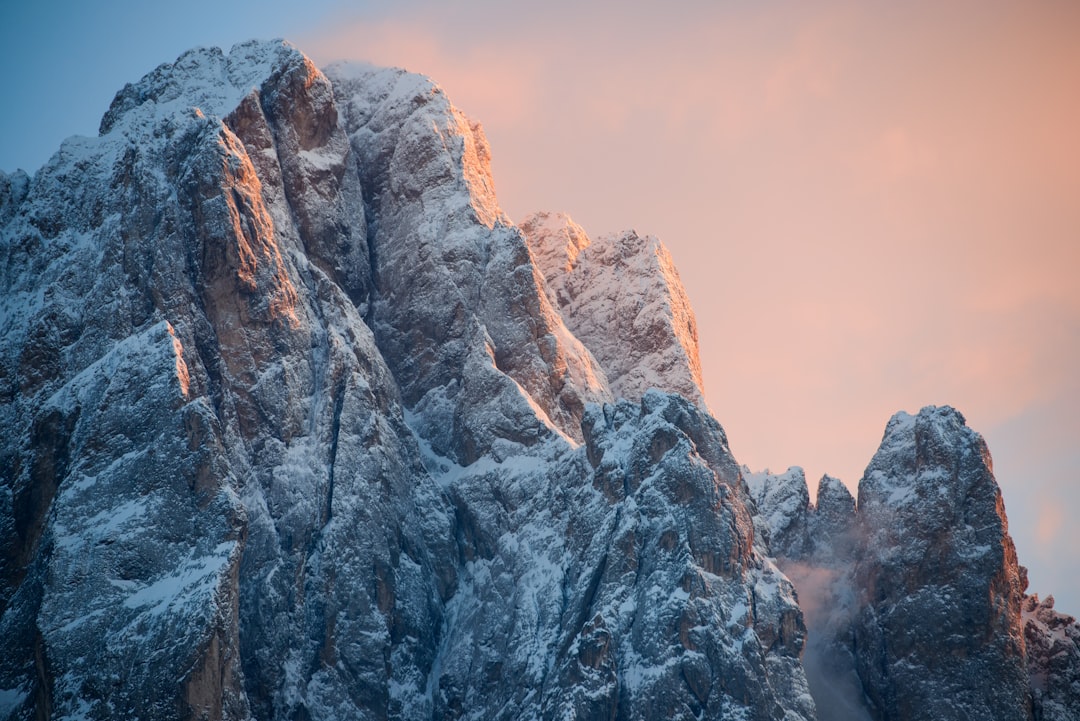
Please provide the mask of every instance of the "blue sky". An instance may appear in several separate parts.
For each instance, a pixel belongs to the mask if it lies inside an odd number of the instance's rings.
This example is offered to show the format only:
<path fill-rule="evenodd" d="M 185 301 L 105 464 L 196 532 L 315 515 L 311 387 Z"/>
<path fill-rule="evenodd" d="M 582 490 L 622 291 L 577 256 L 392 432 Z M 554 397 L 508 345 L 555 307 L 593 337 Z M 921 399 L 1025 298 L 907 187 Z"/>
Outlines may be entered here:
<path fill-rule="evenodd" d="M 99 122 L 117 90 L 164 62 L 171 62 L 182 52 L 197 45 L 228 46 L 252 38 L 293 37 L 313 31 L 333 18 L 377 16 L 362 3 L 269 1 L 257 3 L 192 1 L 177 3 L 163 3 L 116 0 L 97 3 L 59 0 L 11 1 L 0 4 L 0 97 L 4 98 L 5 111 L 0 114 L 0 169 L 10 172 L 19 166 L 31 172 L 45 162 L 63 139 L 72 134 L 96 135 Z"/>

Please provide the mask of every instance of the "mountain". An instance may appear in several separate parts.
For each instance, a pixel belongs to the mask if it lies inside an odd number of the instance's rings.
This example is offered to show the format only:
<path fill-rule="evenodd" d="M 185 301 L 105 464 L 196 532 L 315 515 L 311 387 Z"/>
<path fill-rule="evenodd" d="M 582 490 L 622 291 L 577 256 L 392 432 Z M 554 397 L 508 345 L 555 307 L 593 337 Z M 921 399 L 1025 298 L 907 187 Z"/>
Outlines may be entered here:
<path fill-rule="evenodd" d="M 914 416 L 899 412 L 888 422 L 881 445 L 859 483 L 858 504 L 834 478 L 822 478 L 816 506 L 809 505 L 804 474 L 797 468 L 780 475 L 758 474 L 749 480 L 759 514 L 754 523 L 769 536 L 780 567 L 793 579 L 801 599 L 813 599 L 806 616 L 811 638 L 804 661 L 814 697 L 838 709 L 836 718 L 927 719 L 955 718 L 1062 719 L 1080 718 L 1080 684 L 1077 679 L 1080 627 L 1074 618 L 1054 612 L 1052 598 L 1041 604 L 1037 596 L 1026 596 L 1026 570 L 1019 566 L 986 443 L 954 408 L 929 406 Z"/>
<path fill-rule="evenodd" d="M 118 92 L 95 138 L 70 138 L 37 174 L 0 175 L 0 424 L 0 695 L 0 718 L 309 719 L 795 719 L 838 718 L 820 658 L 837 665 L 857 708 L 875 718 L 957 718 L 1008 703 L 1008 718 L 1073 719 L 1080 699 L 1080 629 L 1025 589 L 984 445 L 948 408 L 893 420 L 854 501 L 839 482 L 826 483 L 812 507 L 800 472 L 777 477 L 744 472 L 704 400 L 694 317 L 670 256 L 659 240 L 629 231 L 592 240 L 565 215 L 537 214 L 516 227 L 498 207 L 484 133 L 423 76 L 354 64 L 318 69 L 298 49 L 276 40 L 190 51 Z M 822 593 L 843 593 L 840 615 L 809 608 L 810 579 L 822 568 Z"/>

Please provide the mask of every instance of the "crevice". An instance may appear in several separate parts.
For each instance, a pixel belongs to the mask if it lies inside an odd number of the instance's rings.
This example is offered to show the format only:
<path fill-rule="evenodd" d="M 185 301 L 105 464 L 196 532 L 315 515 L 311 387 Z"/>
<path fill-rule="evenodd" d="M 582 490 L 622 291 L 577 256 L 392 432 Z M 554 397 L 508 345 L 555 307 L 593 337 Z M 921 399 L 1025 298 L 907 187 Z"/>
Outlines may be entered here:
<path fill-rule="evenodd" d="M 321 526 L 325 526 L 330 520 L 332 516 L 332 507 L 335 479 L 336 460 L 340 431 L 340 421 L 345 395 L 345 382 L 341 381 L 334 389 L 334 405 L 331 436 L 331 441 L 329 453 L 328 484 L 325 504 L 320 521 Z"/>

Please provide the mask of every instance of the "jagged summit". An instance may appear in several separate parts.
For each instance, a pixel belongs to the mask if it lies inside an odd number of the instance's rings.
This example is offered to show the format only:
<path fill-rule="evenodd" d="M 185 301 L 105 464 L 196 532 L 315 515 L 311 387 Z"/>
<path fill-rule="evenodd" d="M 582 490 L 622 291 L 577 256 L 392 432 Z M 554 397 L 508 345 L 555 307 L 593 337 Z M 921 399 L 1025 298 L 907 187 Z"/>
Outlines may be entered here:
<path fill-rule="evenodd" d="M 811 719 L 814 711 L 799 663 L 803 629 L 789 582 L 758 552 L 723 429 L 698 406 L 654 388 L 618 402 L 601 363 L 565 322 L 524 236 L 498 208 L 483 134 L 429 81 L 400 71 L 336 65 L 324 74 L 296 49 L 277 41 L 192 51 L 121 90 L 104 119 L 100 138 L 71 138 L 30 183 L 4 176 L 0 345 L 1 496 L 0 501 L 0 714 L 10 718 L 368 718 L 723 717 Z M 606 351 L 633 336 L 597 343 Z"/>
<path fill-rule="evenodd" d="M 1018 563 L 986 443 L 954 408 L 929 406 L 914 415 L 900 411 L 889 420 L 880 446 L 860 480 L 857 506 L 847 489 L 835 479 L 822 478 L 816 507 L 808 504 L 805 481 L 799 468 L 780 475 L 760 474 L 749 483 L 759 514 L 755 521 L 770 536 L 772 551 L 796 585 L 801 598 L 818 599 L 814 607 L 826 612 L 808 614 L 808 653 L 804 660 L 814 696 L 845 718 L 1033 718 L 1065 720 L 1075 713 L 1078 687 L 1038 679 L 1073 678 L 1080 649 L 1069 632 L 1054 631 L 1037 616 L 1038 601 L 1024 596 L 1026 573 Z M 1049 672 L 1048 646 L 1058 650 L 1056 671 Z M 1072 619 L 1054 619 L 1054 629 L 1071 629 Z"/>
<path fill-rule="evenodd" d="M 546 282 L 549 300 L 562 314 L 569 328 L 590 349 L 605 371 L 615 395 L 636 399 L 653 387 L 681 394 L 706 408 L 699 356 L 696 320 L 670 254 L 658 239 L 631 231 L 601 236 L 594 242 L 568 216 L 558 213 L 535 213 L 520 225 Z"/>

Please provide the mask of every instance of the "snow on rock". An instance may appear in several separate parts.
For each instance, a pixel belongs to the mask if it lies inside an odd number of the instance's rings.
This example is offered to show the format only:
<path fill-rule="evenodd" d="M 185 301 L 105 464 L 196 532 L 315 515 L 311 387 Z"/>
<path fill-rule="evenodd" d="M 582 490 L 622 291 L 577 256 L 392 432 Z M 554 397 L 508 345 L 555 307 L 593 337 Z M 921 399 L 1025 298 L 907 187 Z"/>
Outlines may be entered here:
<path fill-rule="evenodd" d="M 798 558 L 803 556 L 810 541 L 808 518 L 812 510 L 809 497 L 809 493 L 803 469 L 797 466 L 789 468 L 784 474 L 772 474 L 767 471 L 758 473 L 744 472 L 745 479 L 759 514 L 756 518 L 756 525 L 774 556 L 781 558 Z"/>
<path fill-rule="evenodd" d="M 659 241 L 629 232 L 592 241 L 565 216 L 537 214 L 517 229 L 498 208 L 484 135 L 428 79 L 401 71 L 342 64 L 323 74 L 298 50 L 277 40 L 190 51 L 118 92 L 96 138 L 70 138 L 37 174 L 0 176 L 0 570 L 0 717 L 215 719 L 611 718 L 738 719 L 1066 719 L 1077 715 L 1077 623 L 1024 591 L 985 444 L 951 408 L 894 416 L 854 499 L 837 479 L 824 477 L 812 505 L 801 468 L 777 475 L 742 472 L 703 400 L 694 320 L 669 256 Z"/>
<path fill-rule="evenodd" d="M 809 682 L 823 714 L 854 713 L 853 718 L 925 719 L 1030 719 L 1031 697 L 1026 668 L 1020 608 L 1025 581 L 1010 538 L 1001 497 L 983 438 L 967 427 L 963 416 L 951 408 L 930 406 L 915 415 L 899 412 L 888 423 L 880 447 L 860 480 L 858 506 L 838 481 L 823 477 L 815 507 L 807 507 L 794 479 L 766 475 L 754 497 L 782 569 L 791 576 L 807 614 L 809 641 L 805 660 Z"/>
<path fill-rule="evenodd" d="M 819 482 L 816 503 L 811 504 L 803 470 L 797 466 L 782 474 L 744 472 L 756 511 L 755 526 L 778 566 L 794 584 L 807 626 L 807 640 L 803 660 L 809 687 L 821 718 L 866 721 L 873 718 L 856 669 L 852 625 L 859 607 L 854 578 L 854 555 L 858 538 L 854 497 L 838 479 L 825 475 Z"/>
<path fill-rule="evenodd" d="M 814 718 L 798 659 L 803 640 L 802 621 L 788 582 L 772 564 L 753 551 L 750 519 L 733 488 L 740 476 L 717 422 L 681 397 L 650 391 L 639 401 L 589 407 L 584 420 L 585 446 L 568 453 L 559 442 L 503 462 L 484 461 L 453 471 L 448 487 L 456 510 L 465 562 L 458 593 L 450 603 L 436 695 L 438 716 L 452 716 L 459 707 L 467 718 L 772 718 L 774 710 L 791 718 Z"/>
<path fill-rule="evenodd" d="M 97 138 L 73 138 L 38 172 L 2 234 L 5 293 L 0 299 L 0 359 L 3 477 L 0 688 L 25 689 L 15 719 L 48 712 L 63 717 L 221 718 L 326 716 L 335 708 L 416 717 L 430 703 L 423 692 L 390 699 L 389 676 L 426 680 L 455 569 L 438 560 L 452 556 L 450 519 L 438 488 L 425 472 L 397 399 L 397 386 L 359 312 L 371 288 L 359 180 L 328 81 L 301 53 L 279 41 L 188 53 L 119 92 Z"/>
<path fill-rule="evenodd" d="M 439 453 L 463 464 L 477 460 L 501 440 L 528 447 L 553 434 L 580 440 L 580 421 L 586 403 L 611 399 L 603 372 L 550 304 L 524 238 L 497 205 L 487 143 L 480 126 L 464 117 L 431 80 L 401 71 L 346 64 L 329 67 L 342 118 L 357 155 L 368 208 L 379 219 L 371 235 L 373 268 L 379 294 L 368 319 L 402 390 L 404 402 L 417 417 L 419 434 Z"/>
<path fill-rule="evenodd" d="M 24 170 L 18 170 L 10 174 L 0 171 L 0 223 L 4 223 L 12 217 L 29 190 L 30 178 Z"/>
<path fill-rule="evenodd" d="M 523 236 L 497 207 L 483 134 L 429 80 L 399 71 L 340 65 L 324 76 L 299 50 L 279 41 L 191 51 L 118 92 L 96 138 L 70 138 L 34 177 L 0 177 L 0 424 L 0 709 L 8 718 L 548 718 L 555 717 L 813 719 L 814 711 L 799 661 L 804 629 L 789 581 L 755 550 L 739 474 L 720 426 L 696 404 L 654 390 L 615 405 L 604 370 L 563 321 Z"/>
<path fill-rule="evenodd" d="M 544 276 L 551 304 L 561 311 L 568 327 L 588 348 L 604 370 L 615 395 L 635 400 L 651 387 L 683 395 L 705 409 L 704 390 L 699 359 L 696 319 L 669 253 L 660 240 L 631 231 L 599 237 L 594 243 L 567 215 L 556 213 L 535 213 L 520 225 L 529 242 L 530 250 Z"/>
<path fill-rule="evenodd" d="M 1033 694 L 1034 718 L 1040 721 L 1063 721 L 1080 718 L 1080 623 L 1073 617 L 1054 610 L 1054 599 L 1052 595 L 1041 601 L 1037 595 L 1024 596 L 1022 613 L 1027 659 Z"/>

